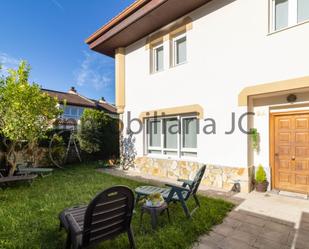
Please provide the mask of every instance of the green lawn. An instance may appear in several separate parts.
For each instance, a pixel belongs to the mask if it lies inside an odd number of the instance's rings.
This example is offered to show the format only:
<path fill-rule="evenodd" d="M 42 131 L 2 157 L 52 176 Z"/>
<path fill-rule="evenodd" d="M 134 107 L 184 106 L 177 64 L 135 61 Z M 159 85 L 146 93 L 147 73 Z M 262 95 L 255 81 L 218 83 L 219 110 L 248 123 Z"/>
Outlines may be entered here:
<path fill-rule="evenodd" d="M 58 213 L 65 208 L 90 201 L 99 191 L 114 185 L 127 185 L 133 189 L 144 184 L 130 180 L 112 176 L 95 171 L 97 165 L 94 164 L 90 165 L 83 165 L 71 167 L 65 170 L 56 170 L 52 176 L 35 180 L 32 186 L 22 185 L 14 186 L 0 191 L 0 248 L 4 249 L 8 248 L 13 249 L 23 248 L 32 249 L 56 249 L 64 248 L 66 235 L 65 231 L 59 231 Z M 139 207 L 136 207 L 136 212 L 133 219 L 133 227 L 138 248 L 143 249 L 168 248 L 190 248 L 193 242 L 197 240 L 198 236 L 207 232 L 216 224 L 221 223 L 226 214 L 232 209 L 233 205 L 224 201 L 204 197 L 200 197 L 202 207 L 194 213 L 193 219 L 186 219 L 179 204 L 171 204 L 170 210 L 171 216 L 171 223 L 168 223 L 167 219 L 164 215 L 160 217 L 159 229 L 155 232 L 151 231 L 149 217 L 145 214 L 144 221 L 144 228 L 141 232 L 139 229 Z M 103 242 L 98 248 L 110 248 L 115 249 L 128 248 L 127 236 L 121 236 L 112 241 Z"/>

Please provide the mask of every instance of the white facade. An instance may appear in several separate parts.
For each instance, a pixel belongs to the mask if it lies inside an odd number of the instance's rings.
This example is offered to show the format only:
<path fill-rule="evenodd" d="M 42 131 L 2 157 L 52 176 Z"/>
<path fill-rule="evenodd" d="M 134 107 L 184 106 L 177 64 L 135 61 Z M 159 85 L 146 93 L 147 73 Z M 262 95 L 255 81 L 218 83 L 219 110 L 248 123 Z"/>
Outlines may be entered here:
<path fill-rule="evenodd" d="M 280 31 L 272 32 L 272 4 L 267 0 L 238 0 L 232 1 L 218 0 L 209 3 L 187 15 L 193 20 L 193 28 L 186 33 L 187 39 L 187 63 L 170 68 L 170 40 L 164 41 L 164 70 L 156 73 L 150 73 L 150 52 L 145 47 L 147 37 L 127 47 L 125 59 L 125 97 L 126 105 L 124 115 L 124 124 L 127 124 L 127 111 L 131 112 L 131 118 L 138 118 L 140 113 L 150 110 L 197 104 L 203 107 L 204 113 L 204 119 L 211 118 L 216 121 L 216 135 L 206 135 L 201 132 L 198 137 L 197 148 L 197 157 L 185 158 L 189 160 L 231 167 L 245 168 L 254 165 L 262 164 L 265 168 L 269 168 L 269 113 L 271 108 L 278 105 L 287 104 L 284 95 L 279 102 L 267 103 L 266 99 L 259 101 L 255 99 L 252 103 L 257 107 L 238 106 L 238 96 L 245 87 L 301 77 L 309 75 L 309 23 L 304 22 Z M 225 131 L 230 131 L 232 111 L 236 113 L 236 120 L 249 109 L 257 112 L 254 121 L 248 126 L 257 128 L 261 136 L 260 151 L 252 157 L 247 135 L 236 129 L 234 133 L 226 136 Z M 136 145 L 138 156 L 145 156 L 143 132 L 136 136 Z M 247 120 L 244 118 L 243 126 L 248 129 Z M 302 98 L 306 103 L 306 93 Z M 156 156 L 164 159 L 168 156 Z M 203 120 L 199 126 L 204 127 Z"/>

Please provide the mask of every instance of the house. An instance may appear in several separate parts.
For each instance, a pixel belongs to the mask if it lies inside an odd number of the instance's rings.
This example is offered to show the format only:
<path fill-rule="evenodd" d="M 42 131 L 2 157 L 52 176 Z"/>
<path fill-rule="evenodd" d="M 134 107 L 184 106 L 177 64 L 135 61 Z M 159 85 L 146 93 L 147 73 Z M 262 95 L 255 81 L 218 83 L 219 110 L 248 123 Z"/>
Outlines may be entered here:
<path fill-rule="evenodd" d="M 115 57 L 116 81 L 116 103 L 117 111 L 124 123 L 125 128 L 130 128 L 135 134 L 138 157 L 135 165 L 144 174 L 173 178 L 190 178 L 201 164 L 207 163 L 208 167 L 203 184 L 228 189 L 237 186 L 244 192 L 249 192 L 252 188 L 252 181 L 256 167 L 260 164 L 266 169 L 271 189 L 283 190 L 309 194 L 309 48 L 309 3 L 305 0 L 156 0 L 138 0 L 89 37 L 86 42 L 91 49 L 107 56 Z M 246 134 L 254 129 L 258 131 L 252 135 Z"/>
<path fill-rule="evenodd" d="M 113 118 L 118 118 L 118 113 L 117 115 L 116 107 L 111 104 L 107 103 L 103 98 L 99 100 L 93 100 L 79 94 L 75 88 L 71 86 L 71 89 L 67 92 L 62 92 L 53 90 L 45 89 L 40 89 L 52 97 L 56 97 L 58 100 L 61 108 L 64 109 L 61 118 L 57 122 L 61 125 L 65 125 L 70 127 L 77 124 L 86 108 L 99 110 L 104 112 Z"/>

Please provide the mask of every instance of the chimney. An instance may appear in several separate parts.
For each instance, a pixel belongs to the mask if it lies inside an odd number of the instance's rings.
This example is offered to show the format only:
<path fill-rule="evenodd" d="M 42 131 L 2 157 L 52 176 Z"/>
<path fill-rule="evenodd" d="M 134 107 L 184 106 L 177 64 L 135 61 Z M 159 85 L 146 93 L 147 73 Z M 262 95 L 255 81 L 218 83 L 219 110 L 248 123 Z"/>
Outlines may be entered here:
<path fill-rule="evenodd" d="M 77 94 L 77 89 L 76 91 L 75 87 L 72 86 L 69 90 L 68 93 L 73 94 Z"/>
<path fill-rule="evenodd" d="M 106 98 L 102 97 L 101 98 L 99 101 L 99 103 L 106 103 L 105 99 Z"/>

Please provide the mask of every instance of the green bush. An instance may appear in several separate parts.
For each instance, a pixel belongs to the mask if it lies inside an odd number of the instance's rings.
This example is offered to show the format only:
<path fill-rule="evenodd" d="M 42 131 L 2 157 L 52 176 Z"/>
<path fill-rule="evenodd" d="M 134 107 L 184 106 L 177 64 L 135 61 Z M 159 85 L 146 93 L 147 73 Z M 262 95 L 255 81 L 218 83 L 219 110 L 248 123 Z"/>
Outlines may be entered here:
<path fill-rule="evenodd" d="M 252 144 L 252 148 L 257 151 L 259 150 L 259 134 L 256 128 L 252 128 L 250 129 Z"/>
<path fill-rule="evenodd" d="M 59 135 L 55 133 L 53 136 L 52 141 L 52 143 L 48 150 L 48 152 L 45 156 L 45 163 L 47 163 L 49 165 L 63 165 L 67 163 L 66 160 L 67 147 L 64 140 L 63 136 Z"/>
<path fill-rule="evenodd" d="M 268 180 L 267 179 L 266 173 L 262 165 L 259 165 L 258 170 L 256 172 L 256 183 L 262 183 Z"/>
<path fill-rule="evenodd" d="M 81 118 L 81 124 L 79 128 L 77 133 L 77 137 L 81 150 L 89 154 L 96 155 L 99 159 L 114 158 L 119 158 L 119 140 L 118 121 L 112 118 L 103 112 L 101 111 L 90 109 L 86 109 L 83 114 Z"/>
<path fill-rule="evenodd" d="M 65 130 L 57 128 L 51 128 L 49 129 L 48 129 L 43 137 L 38 140 L 38 147 L 46 148 L 50 148 L 49 147 L 52 139 L 54 143 L 54 136 L 56 135 L 61 137 L 63 141 L 64 144 L 68 144 L 71 133 L 71 131 L 69 130 Z"/>

